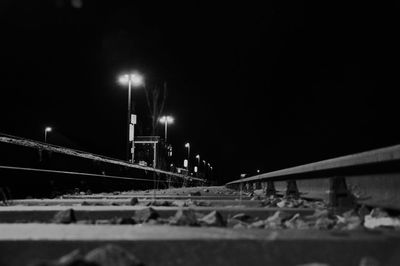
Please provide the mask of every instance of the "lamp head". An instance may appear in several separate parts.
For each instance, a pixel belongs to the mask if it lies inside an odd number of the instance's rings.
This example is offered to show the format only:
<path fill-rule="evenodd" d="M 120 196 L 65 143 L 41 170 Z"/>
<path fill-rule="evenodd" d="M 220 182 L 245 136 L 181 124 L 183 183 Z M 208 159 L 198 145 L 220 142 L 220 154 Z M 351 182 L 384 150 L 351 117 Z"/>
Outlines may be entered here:
<path fill-rule="evenodd" d="M 169 124 L 174 122 L 174 118 L 170 116 L 163 116 L 158 120 L 162 123 L 167 123 Z"/>
<path fill-rule="evenodd" d="M 125 74 L 119 76 L 118 81 L 120 84 L 125 85 L 129 83 L 130 82 L 132 86 L 136 87 L 140 86 L 144 84 L 143 77 L 142 75 L 137 72 L 131 72 L 133 73 Z"/>

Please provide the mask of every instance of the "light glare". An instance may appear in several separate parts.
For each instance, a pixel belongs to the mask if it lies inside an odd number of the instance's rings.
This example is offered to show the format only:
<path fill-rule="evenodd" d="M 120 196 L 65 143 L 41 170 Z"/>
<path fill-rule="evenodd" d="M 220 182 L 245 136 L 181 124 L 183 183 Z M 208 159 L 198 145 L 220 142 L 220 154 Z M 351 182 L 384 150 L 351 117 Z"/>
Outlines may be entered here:
<path fill-rule="evenodd" d="M 174 122 L 174 121 L 173 117 L 169 116 L 163 116 L 158 120 L 162 123 L 166 123 L 167 122 L 169 124 Z"/>
<path fill-rule="evenodd" d="M 132 86 L 138 87 L 137 86 L 143 85 L 143 76 L 138 73 L 134 72 L 135 73 L 128 74 L 124 74 L 120 76 L 119 75 L 118 81 L 120 84 L 125 85 L 129 83 L 130 82 Z"/>

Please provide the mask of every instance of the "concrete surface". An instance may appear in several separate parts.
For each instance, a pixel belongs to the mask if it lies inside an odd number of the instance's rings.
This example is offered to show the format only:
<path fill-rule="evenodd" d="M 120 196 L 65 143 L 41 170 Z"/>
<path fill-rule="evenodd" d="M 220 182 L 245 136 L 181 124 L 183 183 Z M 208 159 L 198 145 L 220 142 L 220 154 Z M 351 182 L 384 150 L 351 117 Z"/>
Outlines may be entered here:
<path fill-rule="evenodd" d="M 24 265 L 35 260 L 48 259 L 55 259 L 78 248 L 85 252 L 102 245 L 111 243 L 119 245 L 135 255 L 146 265 L 184 265 L 188 266 L 213 265 L 296 265 L 315 262 L 326 263 L 332 266 L 341 265 L 359 265 L 361 259 L 367 257 L 376 259 L 383 265 L 395 265 L 399 261 L 400 237 L 398 232 L 370 232 L 360 231 L 344 232 L 305 230 L 293 230 L 275 231 L 258 229 L 250 230 L 239 230 L 219 228 L 203 228 L 160 226 L 112 226 L 98 225 L 94 226 L 80 225 L 9 224 L 0 224 L 0 265 L 19 266 Z"/>

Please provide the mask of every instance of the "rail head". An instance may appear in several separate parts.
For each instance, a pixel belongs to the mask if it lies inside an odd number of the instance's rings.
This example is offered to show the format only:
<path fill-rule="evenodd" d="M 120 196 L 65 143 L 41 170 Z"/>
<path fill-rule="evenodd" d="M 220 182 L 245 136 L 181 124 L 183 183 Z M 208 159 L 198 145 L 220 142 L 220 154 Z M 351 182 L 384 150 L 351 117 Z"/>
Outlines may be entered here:
<path fill-rule="evenodd" d="M 299 179 L 313 179 L 324 178 L 335 175 L 348 174 L 358 174 L 370 171 L 374 168 L 384 165 L 395 165 L 400 168 L 400 145 L 387 147 L 358 153 L 339 157 L 302 165 L 275 171 L 261 174 L 245 178 L 232 181 L 225 185 L 231 185 L 249 182 L 276 181 Z"/>

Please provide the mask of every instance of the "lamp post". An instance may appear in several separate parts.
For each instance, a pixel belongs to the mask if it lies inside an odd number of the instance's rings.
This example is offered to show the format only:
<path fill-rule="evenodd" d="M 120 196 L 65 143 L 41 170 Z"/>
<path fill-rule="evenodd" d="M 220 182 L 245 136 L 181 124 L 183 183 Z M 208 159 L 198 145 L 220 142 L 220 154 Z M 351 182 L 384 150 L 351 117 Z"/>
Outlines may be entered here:
<path fill-rule="evenodd" d="M 197 164 L 195 168 L 195 172 L 198 177 L 200 170 L 200 155 L 198 154 L 196 155 L 197 163 Z"/>
<path fill-rule="evenodd" d="M 46 144 L 47 142 L 47 136 L 48 132 L 51 132 L 52 130 L 52 128 L 50 127 L 46 127 L 44 131 L 44 139 Z"/>
<path fill-rule="evenodd" d="M 188 150 L 187 159 L 188 160 L 187 165 L 187 169 L 189 172 L 189 168 L 190 154 L 190 143 L 186 143 L 185 146 Z"/>
<path fill-rule="evenodd" d="M 128 123 L 127 132 L 127 146 L 126 153 L 127 161 L 131 161 L 131 163 L 134 163 L 134 124 L 136 124 L 136 115 L 131 115 L 132 106 L 131 87 L 138 87 L 144 84 L 143 82 L 143 78 L 139 73 L 135 72 L 127 74 L 125 74 L 121 75 L 118 80 L 120 84 L 124 85 L 128 85 L 128 96 L 127 125 Z M 130 154 L 130 142 L 132 142 L 131 157 Z"/>
<path fill-rule="evenodd" d="M 204 166 L 203 168 L 204 174 L 205 179 L 207 176 L 206 166 L 206 162 L 207 161 L 203 160 Z"/>
<path fill-rule="evenodd" d="M 162 116 L 159 121 L 160 121 L 160 122 L 165 124 L 165 143 L 167 143 L 167 136 L 168 124 L 170 124 L 174 122 L 174 121 L 173 117 L 169 116 Z"/>

